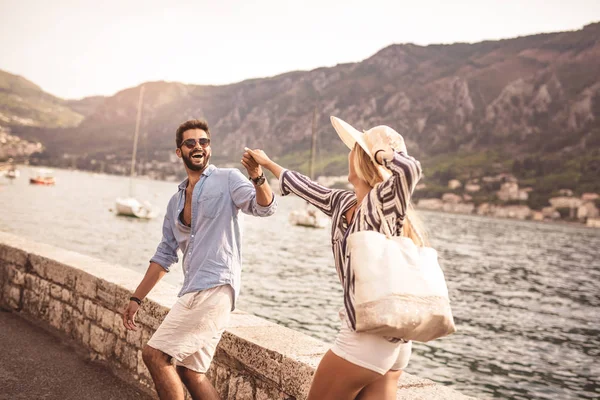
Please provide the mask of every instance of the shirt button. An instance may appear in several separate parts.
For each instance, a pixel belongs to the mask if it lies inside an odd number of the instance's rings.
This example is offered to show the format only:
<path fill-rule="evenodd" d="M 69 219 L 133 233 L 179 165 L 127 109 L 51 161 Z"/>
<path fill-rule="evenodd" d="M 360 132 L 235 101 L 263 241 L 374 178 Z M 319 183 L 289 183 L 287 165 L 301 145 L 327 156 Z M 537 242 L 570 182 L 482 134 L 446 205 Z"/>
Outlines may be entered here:
<path fill-rule="evenodd" d="M 195 235 L 191 235 L 192 239 L 194 236 Z"/>

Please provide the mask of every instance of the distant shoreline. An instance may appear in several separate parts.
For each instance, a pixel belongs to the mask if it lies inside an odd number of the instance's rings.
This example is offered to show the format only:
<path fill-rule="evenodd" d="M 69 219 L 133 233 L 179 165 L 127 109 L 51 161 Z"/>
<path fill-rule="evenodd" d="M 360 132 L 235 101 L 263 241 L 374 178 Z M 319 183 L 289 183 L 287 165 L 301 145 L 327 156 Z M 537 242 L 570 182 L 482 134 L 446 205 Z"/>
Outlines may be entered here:
<path fill-rule="evenodd" d="M 538 220 L 528 219 L 508 218 L 500 217 L 489 215 L 481 215 L 474 213 L 464 213 L 429 209 L 423 208 L 419 208 L 416 205 L 415 208 L 418 212 L 426 212 L 456 215 L 471 216 L 484 219 L 491 219 L 505 221 L 512 221 L 530 223 L 548 224 L 565 225 L 569 226 L 586 228 L 592 230 L 597 230 L 598 228 L 591 227 L 586 225 L 585 223 L 581 223 L 572 221 L 556 220 Z"/>
<path fill-rule="evenodd" d="M 489 219 L 539 223 L 546 224 L 551 224 L 564 225 L 578 227 L 582 227 L 593 230 L 598 228 L 588 226 L 584 223 L 560 220 L 543 220 L 541 221 L 530 219 L 506 218 L 489 215 L 481 215 L 474 213 L 466 213 L 420 208 L 415 204 L 415 209 L 420 212 L 429 212 L 456 215 L 461 215 L 479 217 Z M 114 174 L 103 172 L 99 172 L 82 169 L 58 167 L 26 164 L 17 164 L 17 167 L 24 167 L 32 169 L 50 169 L 54 170 L 84 172 L 82 173 L 119 177 L 126 179 L 132 179 L 125 175 Z M 146 175 L 139 175 L 134 178 L 142 181 L 146 180 L 176 184 L 180 182 L 179 180 L 167 180 L 151 178 Z"/>

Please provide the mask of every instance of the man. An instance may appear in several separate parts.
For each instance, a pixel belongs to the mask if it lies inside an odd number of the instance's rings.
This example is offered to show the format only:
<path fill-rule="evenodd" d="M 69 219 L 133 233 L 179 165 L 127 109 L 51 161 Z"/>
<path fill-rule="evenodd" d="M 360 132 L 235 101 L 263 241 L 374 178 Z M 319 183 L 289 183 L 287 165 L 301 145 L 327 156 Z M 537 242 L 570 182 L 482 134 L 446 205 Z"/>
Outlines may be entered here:
<path fill-rule="evenodd" d="M 150 372 L 160 399 L 184 399 L 183 382 L 194 399 L 219 399 L 218 394 L 205 375 L 239 293 L 241 273 L 241 234 L 238 222 L 239 210 L 247 214 L 263 217 L 272 215 L 276 208 L 275 199 L 259 165 L 246 157 L 242 161 L 248 172 L 250 180 L 235 169 L 221 169 L 209 164 L 211 153 L 210 131 L 204 120 L 190 120 L 180 125 L 176 132 L 177 156 L 183 160 L 188 177 L 179 186 L 179 191 L 169 201 L 163 225 L 163 237 L 144 277 L 124 310 L 123 323 L 127 329 L 136 330 L 135 317 L 139 306 L 150 291 L 178 260 L 177 249 L 182 249 L 184 281 L 177 301 L 142 351 L 143 359 Z"/>

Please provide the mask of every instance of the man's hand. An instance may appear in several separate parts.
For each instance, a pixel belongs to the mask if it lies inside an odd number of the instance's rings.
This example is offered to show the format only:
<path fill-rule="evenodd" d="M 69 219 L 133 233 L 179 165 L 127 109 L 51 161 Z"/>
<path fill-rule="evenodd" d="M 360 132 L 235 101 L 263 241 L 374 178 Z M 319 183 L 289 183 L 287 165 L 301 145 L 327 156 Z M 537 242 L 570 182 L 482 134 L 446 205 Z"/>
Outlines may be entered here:
<path fill-rule="evenodd" d="M 244 150 L 245 150 L 244 156 L 248 155 L 249 156 L 259 165 L 263 167 L 268 167 L 268 165 L 272 162 L 270 158 L 268 157 L 264 151 L 257 149 L 253 150 L 246 147 Z"/>
<path fill-rule="evenodd" d="M 259 177 L 262 173 L 262 169 L 260 165 L 253 158 L 246 150 L 242 157 L 241 163 L 246 169 L 248 173 L 249 177 L 253 179 Z"/>
<path fill-rule="evenodd" d="M 138 326 L 135 324 L 135 319 L 139 306 L 135 301 L 130 300 L 123 312 L 123 324 L 126 329 L 136 331 Z"/>

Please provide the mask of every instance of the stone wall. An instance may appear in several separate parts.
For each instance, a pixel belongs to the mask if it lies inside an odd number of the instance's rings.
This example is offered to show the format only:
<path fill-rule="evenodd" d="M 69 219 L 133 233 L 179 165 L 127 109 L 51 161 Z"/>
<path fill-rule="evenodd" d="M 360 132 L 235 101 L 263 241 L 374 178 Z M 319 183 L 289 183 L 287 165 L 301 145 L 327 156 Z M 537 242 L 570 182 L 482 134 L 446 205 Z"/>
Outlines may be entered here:
<path fill-rule="evenodd" d="M 0 232 L 0 305 L 46 324 L 68 336 L 88 351 L 92 359 L 105 361 L 123 377 L 137 384 L 152 388 L 151 378 L 141 359 L 141 349 L 158 326 L 176 299 L 176 287 L 160 282 L 138 312 L 138 331 L 128 331 L 123 328 L 120 312 L 142 277 L 140 273 L 79 254 Z M 243 312 L 236 311 L 218 347 L 215 358 L 208 375 L 223 399 L 305 399 L 316 365 L 330 346 L 318 340 Z M 404 373 L 399 386 L 398 399 L 466 399 L 467 397 L 431 381 L 418 378 Z"/>

